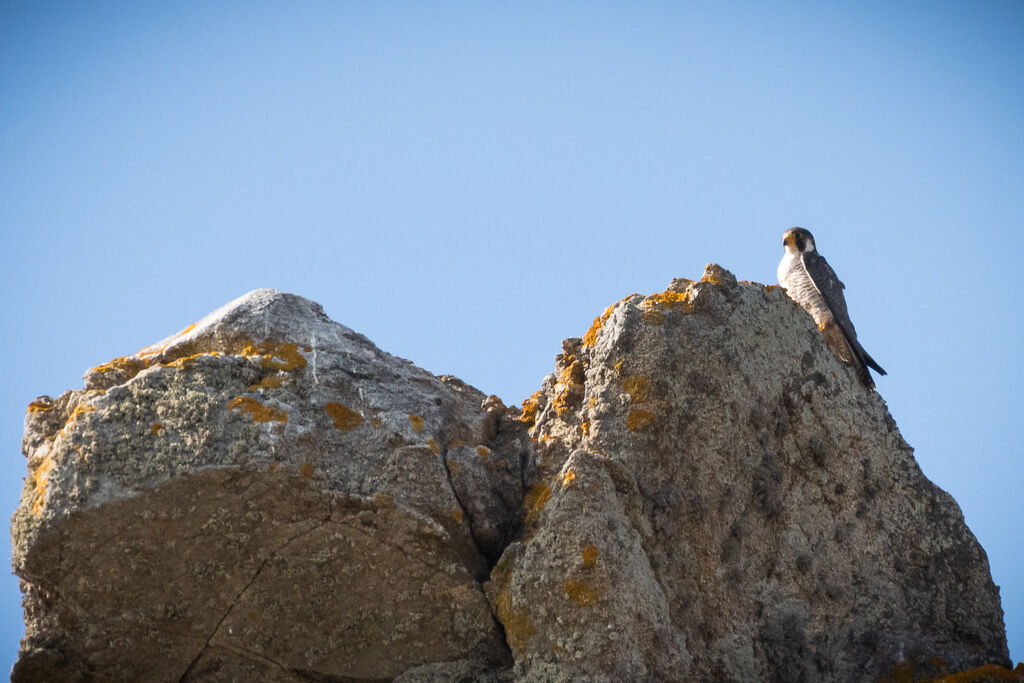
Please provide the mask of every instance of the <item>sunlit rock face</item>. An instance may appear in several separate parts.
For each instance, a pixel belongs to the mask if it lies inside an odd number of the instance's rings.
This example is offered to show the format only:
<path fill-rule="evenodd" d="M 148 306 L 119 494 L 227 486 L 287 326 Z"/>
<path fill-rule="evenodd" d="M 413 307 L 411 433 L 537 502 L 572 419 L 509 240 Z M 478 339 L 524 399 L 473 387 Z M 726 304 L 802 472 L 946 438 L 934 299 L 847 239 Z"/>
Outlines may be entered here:
<path fill-rule="evenodd" d="M 629 297 L 608 308 L 582 338 L 565 341 L 554 372 L 524 407 L 535 450 L 536 475 L 526 497 L 526 527 L 494 569 L 487 593 L 505 627 L 518 675 L 528 680 L 580 675 L 617 680 L 872 681 L 901 666 L 933 674 L 970 668 L 988 662 L 1008 665 L 1001 607 L 984 552 L 965 524 L 956 502 L 924 477 L 879 395 L 859 383 L 853 370 L 831 355 L 810 317 L 778 288 L 740 282 L 717 266 L 709 266 L 700 282 L 677 280 L 662 294 Z"/>
<path fill-rule="evenodd" d="M 875 680 L 896 670 L 938 673 L 1009 662 L 998 595 L 985 556 L 952 499 L 925 479 L 880 398 L 831 355 L 811 319 L 779 289 L 742 282 L 713 265 L 699 282 L 677 280 L 662 294 L 629 297 L 610 307 L 582 338 L 566 340 L 553 373 L 519 411 L 451 377 L 436 377 L 331 320 L 310 300 L 271 290 L 253 291 L 162 342 L 87 371 L 85 388 L 30 404 L 23 444 L 29 467 L 21 504 L 14 516 L 15 570 L 22 579 L 27 630 L 13 680 L 279 681 L 616 680 Z"/>

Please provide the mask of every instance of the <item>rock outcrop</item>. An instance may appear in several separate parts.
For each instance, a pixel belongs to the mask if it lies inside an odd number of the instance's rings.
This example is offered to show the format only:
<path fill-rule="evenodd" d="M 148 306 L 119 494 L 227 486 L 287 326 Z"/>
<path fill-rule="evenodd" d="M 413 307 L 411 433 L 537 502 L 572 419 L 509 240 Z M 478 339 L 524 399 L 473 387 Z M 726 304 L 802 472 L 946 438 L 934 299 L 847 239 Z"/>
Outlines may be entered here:
<path fill-rule="evenodd" d="M 167 340 L 88 371 L 83 389 L 30 404 L 24 442 L 30 472 L 13 523 L 16 571 L 23 583 L 27 631 L 13 680 L 259 681 L 636 680 L 871 681 L 897 670 L 938 674 L 1009 662 L 999 600 L 984 554 L 952 499 L 924 477 L 881 400 L 830 354 L 810 318 L 777 288 L 739 282 L 715 265 L 698 282 L 678 280 L 663 294 L 630 297 L 608 308 L 583 338 L 564 341 L 555 374 L 517 411 L 451 377 L 438 377 L 382 351 L 304 298 L 265 289 L 250 293 Z"/>

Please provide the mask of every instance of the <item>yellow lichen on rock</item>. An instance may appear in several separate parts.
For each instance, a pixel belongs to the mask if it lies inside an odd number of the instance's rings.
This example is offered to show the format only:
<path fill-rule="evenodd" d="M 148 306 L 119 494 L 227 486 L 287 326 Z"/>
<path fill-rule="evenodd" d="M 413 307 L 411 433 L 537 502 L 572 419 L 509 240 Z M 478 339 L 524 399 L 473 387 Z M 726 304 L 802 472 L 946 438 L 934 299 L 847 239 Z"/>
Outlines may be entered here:
<path fill-rule="evenodd" d="M 701 282 L 706 282 L 718 286 L 722 286 L 722 281 L 717 272 L 709 269 L 705 271 L 701 278 Z"/>
<path fill-rule="evenodd" d="M 45 497 L 47 484 L 49 480 L 49 475 L 53 468 L 55 463 L 51 456 L 47 455 L 41 458 L 29 460 L 29 478 L 33 487 L 32 501 L 30 509 L 31 513 L 36 516 L 41 515 L 45 505 Z"/>
<path fill-rule="evenodd" d="M 408 417 L 411 423 L 414 430 L 418 431 L 422 431 L 424 427 L 424 420 L 423 416 L 414 414 L 409 414 Z"/>
<path fill-rule="evenodd" d="M 66 428 L 76 422 L 79 418 L 85 414 L 92 412 L 96 410 L 95 406 L 84 402 L 77 405 L 71 413 L 65 425 Z"/>
<path fill-rule="evenodd" d="M 570 469 L 564 474 L 562 481 L 562 488 L 567 488 L 572 485 L 576 478 L 576 474 L 574 470 Z"/>
<path fill-rule="evenodd" d="M 527 511 L 526 520 L 527 525 L 532 525 L 537 519 L 551 497 L 551 488 L 545 482 L 539 482 L 532 485 L 527 491 L 524 497 L 524 507 Z"/>
<path fill-rule="evenodd" d="M 595 318 L 591 326 L 582 338 L 582 345 L 584 348 L 592 346 L 596 343 L 598 333 L 610 317 L 614 308 L 614 305 L 607 307 L 602 315 Z"/>
<path fill-rule="evenodd" d="M 279 375 L 268 375 L 259 382 L 248 387 L 248 391 L 267 390 L 275 388 L 279 388 L 283 385 L 285 378 Z"/>
<path fill-rule="evenodd" d="M 363 422 L 363 418 L 361 414 L 337 402 L 328 402 L 324 405 L 324 409 L 333 420 L 334 428 L 343 431 L 349 431 L 357 427 Z"/>
<path fill-rule="evenodd" d="M 664 321 L 664 312 L 670 312 L 688 314 L 693 312 L 695 306 L 686 292 L 665 291 L 647 296 L 641 304 L 645 322 L 650 324 L 661 325 Z"/>
<path fill-rule="evenodd" d="M 599 596 L 598 591 L 591 586 L 585 581 L 580 581 L 566 580 L 564 583 L 564 589 L 566 594 L 569 599 L 584 607 L 588 606 L 594 603 Z"/>
<path fill-rule="evenodd" d="M 565 358 L 565 364 L 560 373 L 558 383 L 558 392 L 552 402 L 556 415 L 561 416 L 580 400 L 585 380 L 584 364 L 574 356 L 570 355 Z"/>
<path fill-rule="evenodd" d="M 531 426 L 535 423 L 539 407 L 539 399 L 542 395 L 542 391 L 535 391 L 528 399 L 524 400 L 519 420 L 524 423 Z"/>
<path fill-rule="evenodd" d="M 165 430 L 165 425 L 162 423 L 155 423 L 151 426 L 150 431 L 151 435 L 158 435 Z"/>
<path fill-rule="evenodd" d="M 297 344 L 284 342 L 280 343 L 265 341 L 258 344 L 251 342 L 246 343 L 241 350 L 240 355 L 250 357 L 259 358 L 261 366 L 265 368 L 290 372 L 305 367 L 307 363 L 306 359 L 299 351 Z"/>
<path fill-rule="evenodd" d="M 273 421 L 284 422 L 288 422 L 288 414 L 284 411 L 271 406 L 267 406 L 252 398 L 242 396 L 234 399 L 229 402 L 227 408 L 233 411 L 240 411 L 249 414 L 255 422 L 265 423 Z"/>
<path fill-rule="evenodd" d="M 149 366 L 149 363 L 143 359 L 132 356 L 122 356 L 111 360 L 104 364 L 91 368 L 91 371 L 103 374 L 113 371 L 123 371 L 130 379 Z"/>
<path fill-rule="evenodd" d="M 40 397 L 30 402 L 27 407 L 28 411 L 33 413 L 38 412 L 46 412 L 54 409 L 56 405 L 54 401 L 46 397 Z"/>
<path fill-rule="evenodd" d="M 647 378 L 642 376 L 624 378 L 622 382 L 623 389 L 629 394 L 631 402 L 635 404 L 641 403 L 647 400 L 650 388 Z"/>
<path fill-rule="evenodd" d="M 185 369 L 192 365 L 195 361 L 201 357 L 218 357 L 222 355 L 219 351 L 206 351 L 184 356 L 159 364 L 162 367 L 171 367 L 179 369 Z"/>
<path fill-rule="evenodd" d="M 586 546 L 582 549 L 581 554 L 584 566 L 589 567 L 593 567 L 596 563 L 599 553 L 595 545 L 591 544 Z"/>
<path fill-rule="evenodd" d="M 476 451 L 480 457 L 485 458 L 491 454 L 491 450 L 486 446 L 481 445 L 477 447 Z"/>
<path fill-rule="evenodd" d="M 1019 664 L 1014 671 L 995 664 L 986 664 L 976 668 L 942 677 L 935 683 L 970 683 L 996 681 L 1003 681 L 1024 683 L 1024 665 Z"/>
<path fill-rule="evenodd" d="M 427 444 L 431 451 L 435 454 L 440 454 L 441 450 L 440 446 L 435 439 L 428 439 Z"/>
<path fill-rule="evenodd" d="M 525 650 L 530 637 L 535 634 L 536 628 L 526 611 L 512 607 L 511 593 L 507 587 L 503 587 L 498 594 L 495 604 L 495 612 L 498 619 L 504 627 L 507 643 L 514 656 L 520 656 Z"/>
<path fill-rule="evenodd" d="M 643 309 L 643 319 L 645 323 L 652 325 L 659 326 L 664 323 L 664 313 L 659 309 Z"/>
<path fill-rule="evenodd" d="M 630 412 L 627 417 L 627 426 L 630 431 L 637 431 L 642 429 L 653 423 L 657 417 L 652 413 L 643 409 L 638 409 Z"/>

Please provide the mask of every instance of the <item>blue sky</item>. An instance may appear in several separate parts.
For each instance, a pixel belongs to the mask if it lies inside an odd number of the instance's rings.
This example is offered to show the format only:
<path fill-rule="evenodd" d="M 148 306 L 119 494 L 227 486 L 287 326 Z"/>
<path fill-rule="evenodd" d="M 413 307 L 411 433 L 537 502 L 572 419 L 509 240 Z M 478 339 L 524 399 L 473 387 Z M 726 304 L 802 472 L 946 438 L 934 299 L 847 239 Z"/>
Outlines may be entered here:
<path fill-rule="evenodd" d="M 783 229 L 806 226 L 847 286 L 847 300 L 863 345 L 891 373 L 877 385 L 927 476 L 955 496 L 989 558 L 1002 595 L 1012 658 L 1024 660 L 1024 532 L 1020 523 L 1022 331 L 1019 284 L 1024 262 L 1024 5 L 1019 2 L 552 2 L 60 3 L 0 1 L 0 267 L 4 387 L 0 391 L 0 495 L 9 513 L 16 506 L 25 465 L 19 449 L 24 407 L 34 397 L 80 387 L 83 370 L 167 336 L 247 290 L 273 286 L 319 301 L 333 318 L 433 372 L 454 374 L 513 405 L 537 389 L 565 337 L 581 335 L 604 307 L 630 293 L 662 291 L 673 276 L 698 277 L 706 262 L 718 262 L 743 279 L 774 283 Z M 16 579 L 0 579 L 0 665 L 13 660 L 22 628 Z"/>

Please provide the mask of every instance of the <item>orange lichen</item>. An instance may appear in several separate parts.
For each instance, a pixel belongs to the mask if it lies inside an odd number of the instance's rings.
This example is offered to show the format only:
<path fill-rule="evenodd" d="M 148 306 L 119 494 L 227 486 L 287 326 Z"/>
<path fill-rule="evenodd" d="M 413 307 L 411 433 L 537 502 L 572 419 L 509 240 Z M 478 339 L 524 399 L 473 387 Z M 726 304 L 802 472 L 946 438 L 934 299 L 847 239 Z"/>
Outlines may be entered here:
<path fill-rule="evenodd" d="M 877 683 L 914 683 L 914 666 L 912 662 L 906 661 L 895 666 L 888 677 L 878 679 Z"/>
<path fill-rule="evenodd" d="M 379 427 L 382 423 L 380 419 L 375 417 L 375 418 L 371 419 L 370 423 L 372 427 Z"/>
<path fill-rule="evenodd" d="M 460 509 L 454 509 L 450 514 L 452 519 L 453 519 L 457 522 L 461 523 L 463 519 L 463 511 Z"/>
<path fill-rule="evenodd" d="M 581 431 L 584 436 L 588 436 L 590 429 L 590 421 L 583 421 L 580 426 Z"/>
<path fill-rule="evenodd" d="M 630 431 L 637 431 L 644 428 L 652 423 L 656 418 L 654 414 L 646 410 L 638 409 L 630 412 L 627 417 L 627 426 Z"/>
<path fill-rule="evenodd" d="M 342 431 L 349 431 L 357 427 L 363 422 L 363 418 L 361 414 L 337 402 L 328 402 L 324 405 L 324 409 L 333 420 L 335 429 Z"/>
<path fill-rule="evenodd" d="M 722 286 L 722 281 L 717 271 L 709 270 L 704 273 L 701 278 L 701 282 L 706 282 L 718 286 Z"/>
<path fill-rule="evenodd" d="M 315 468 L 313 464 L 308 462 L 300 464 L 298 470 L 301 477 L 306 480 L 311 480 L 313 477 Z"/>
<path fill-rule="evenodd" d="M 173 367 L 179 369 L 185 369 L 192 365 L 198 358 L 206 356 L 217 357 L 223 355 L 218 351 L 206 351 L 184 356 L 159 364 L 162 367 Z"/>
<path fill-rule="evenodd" d="M 1017 670 L 1010 670 L 995 664 L 986 664 L 979 667 L 946 676 L 940 679 L 937 683 L 973 683 L 977 681 L 990 681 L 994 680 L 1020 682 L 1024 681 L 1024 667 L 1018 665 Z"/>
<path fill-rule="evenodd" d="M 54 409 L 56 404 L 52 400 L 46 399 L 38 398 L 28 403 L 27 410 L 30 412 L 44 412 Z"/>
<path fill-rule="evenodd" d="M 526 522 L 529 525 L 533 524 L 537 519 L 547 504 L 551 497 L 551 489 L 546 483 L 538 482 L 531 486 L 526 493 L 524 497 L 524 507 L 527 511 Z"/>
<path fill-rule="evenodd" d="M 576 474 L 574 470 L 568 469 L 564 475 L 562 481 L 562 487 L 565 488 L 569 487 L 574 481 L 576 478 Z"/>
<path fill-rule="evenodd" d="M 288 422 L 288 415 L 285 411 L 269 406 L 263 404 L 250 397 L 241 396 L 236 398 L 229 402 L 227 406 L 228 410 L 241 411 L 250 415 L 255 422 L 265 423 L 273 421 L 284 422 Z"/>
<path fill-rule="evenodd" d="M 495 604 L 495 611 L 498 619 L 504 627 L 506 640 L 514 656 L 519 656 L 524 652 L 530 637 L 534 635 L 536 631 L 535 627 L 527 611 L 512 607 L 511 593 L 506 585 L 499 592 Z"/>
<path fill-rule="evenodd" d="M 488 447 L 480 445 L 482 446 L 478 446 L 476 450 L 479 456 L 483 458 L 488 456 L 491 454 L 491 450 Z"/>
<path fill-rule="evenodd" d="M 131 356 L 123 356 L 114 359 L 104 364 L 92 368 L 91 371 L 99 373 L 105 373 L 113 371 L 123 371 L 130 379 L 145 369 L 150 365 L 144 360 Z"/>
<path fill-rule="evenodd" d="M 659 309 L 645 309 L 643 312 L 643 319 L 645 323 L 657 326 L 663 325 L 664 321 L 664 313 Z"/>
<path fill-rule="evenodd" d="M 667 311 L 686 314 L 692 313 L 694 309 L 694 305 L 688 294 L 684 292 L 665 291 L 660 293 L 653 294 L 645 298 L 640 306 L 647 311 Z"/>
<path fill-rule="evenodd" d="M 165 429 L 165 425 L 162 423 L 154 423 L 150 429 L 152 435 L 159 435 Z"/>
<path fill-rule="evenodd" d="M 524 423 L 530 425 L 535 424 L 536 418 L 539 408 L 539 400 L 542 394 L 540 390 L 532 394 L 528 399 L 524 400 L 521 413 L 519 420 Z"/>
<path fill-rule="evenodd" d="M 629 394 L 631 402 L 635 404 L 644 402 L 649 397 L 649 384 L 647 379 L 642 376 L 624 378 L 622 382 L 623 389 Z"/>
<path fill-rule="evenodd" d="M 595 318 L 591 326 L 584 335 L 582 341 L 582 345 L 584 348 L 592 346 L 596 343 L 598 333 L 610 317 L 615 306 L 613 305 L 606 308 L 602 315 Z"/>
<path fill-rule="evenodd" d="M 457 461 L 453 461 L 449 460 L 446 463 L 448 469 L 452 476 L 457 476 L 461 473 L 463 469 L 463 465 Z"/>
<path fill-rule="evenodd" d="M 428 439 L 427 444 L 431 451 L 435 454 L 440 454 L 441 448 L 437 441 L 433 439 Z"/>
<path fill-rule="evenodd" d="M 241 350 L 241 355 L 260 358 L 260 365 L 265 368 L 286 371 L 292 371 L 305 367 L 307 362 L 304 356 L 299 352 L 298 345 L 294 343 L 277 343 L 266 341 L 259 344 L 247 343 Z"/>
<path fill-rule="evenodd" d="M 599 595 L 597 590 L 592 587 L 585 581 L 580 581 L 566 580 L 564 584 L 564 589 L 568 598 L 580 605 L 585 607 L 594 603 L 597 599 Z"/>
<path fill-rule="evenodd" d="M 247 391 L 267 390 L 281 387 L 286 379 L 282 376 L 278 375 L 268 375 L 259 382 L 250 386 Z"/>
<path fill-rule="evenodd" d="M 168 345 L 169 344 L 163 344 L 159 345 L 149 345 L 140 349 L 133 354 L 134 357 L 141 360 L 146 364 L 145 367 L 149 367 L 153 358 L 158 356 L 164 352 Z"/>
<path fill-rule="evenodd" d="M 95 406 L 84 402 L 74 408 L 65 424 L 65 428 L 76 421 L 83 415 L 96 410 Z"/>
<path fill-rule="evenodd" d="M 596 563 L 599 553 L 597 547 L 591 544 L 584 547 L 581 552 L 583 562 L 586 567 L 593 567 Z"/>
<path fill-rule="evenodd" d="M 573 404 L 580 400 L 585 380 L 585 374 L 582 362 L 572 355 L 565 357 L 565 364 L 560 373 L 558 383 L 559 391 L 551 403 L 557 415 L 561 416 L 570 409 Z"/>
<path fill-rule="evenodd" d="M 47 456 L 42 458 L 34 463 L 30 463 L 30 479 L 32 483 L 34 491 L 30 510 L 33 515 L 41 515 L 45 504 L 45 495 L 50 473 L 54 467 L 55 463 L 52 457 Z"/>
<path fill-rule="evenodd" d="M 273 472 L 277 470 L 278 468 L 280 463 L 276 462 L 272 462 L 268 464 L 268 471 Z"/>
<path fill-rule="evenodd" d="M 424 427 L 424 420 L 423 416 L 418 415 L 414 414 L 409 414 L 408 417 L 411 423 L 414 430 L 418 431 L 422 431 Z"/>

